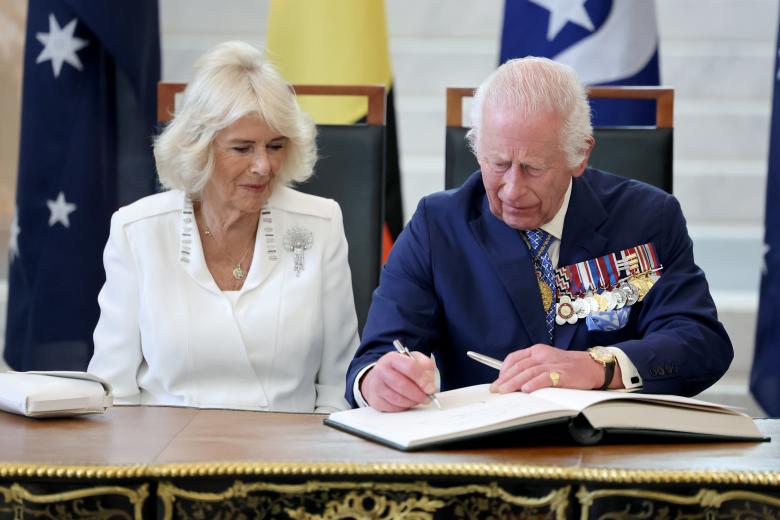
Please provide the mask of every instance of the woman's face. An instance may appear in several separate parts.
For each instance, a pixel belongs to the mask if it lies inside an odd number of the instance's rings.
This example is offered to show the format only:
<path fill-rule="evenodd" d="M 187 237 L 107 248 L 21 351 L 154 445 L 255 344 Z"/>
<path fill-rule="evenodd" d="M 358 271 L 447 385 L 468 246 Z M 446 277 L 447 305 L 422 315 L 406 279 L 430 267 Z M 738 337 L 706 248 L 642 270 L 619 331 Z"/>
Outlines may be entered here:
<path fill-rule="evenodd" d="M 288 139 L 272 129 L 257 115 L 246 115 L 217 133 L 213 142 L 214 170 L 202 193 L 202 200 L 215 208 L 238 211 L 244 213 L 256 213 L 260 211 L 270 196 L 274 185 L 275 176 L 283 164 L 287 151 Z"/>

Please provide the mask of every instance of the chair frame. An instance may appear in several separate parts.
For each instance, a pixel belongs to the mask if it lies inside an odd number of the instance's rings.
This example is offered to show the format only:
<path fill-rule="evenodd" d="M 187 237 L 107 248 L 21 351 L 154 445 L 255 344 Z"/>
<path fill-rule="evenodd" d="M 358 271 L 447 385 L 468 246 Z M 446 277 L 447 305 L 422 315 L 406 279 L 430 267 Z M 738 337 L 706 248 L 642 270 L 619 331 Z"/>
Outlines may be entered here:
<path fill-rule="evenodd" d="M 674 89 L 669 87 L 614 86 L 598 86 L 588 88 L 588 98 L 593 99 L 617 99 L 656 100 L 656 128 L 673 128 Z M 446 123 L 448 127 L 463 127 L 463 99 L 474 95 L 476 89 L 464 87 L 448 87 L 446 91 Z"/>
<path fill-rule="evenodd" d="M 368 98 L 368 111 L 365 124 L 374 125 L 384 125 L 386 116 L 385 111 L 385 87 L 381 85 L 292 85 L 292 90 L 298 95 L 359 96 Z M 176 94 L 184 91 L 187 85 L 186 83 L 159 82 L 157 87 L 158 103 L 158 109 L 157 116 L 158 122 L 166 122 L 171 120 L 175 111 L 175 98 Z"/>

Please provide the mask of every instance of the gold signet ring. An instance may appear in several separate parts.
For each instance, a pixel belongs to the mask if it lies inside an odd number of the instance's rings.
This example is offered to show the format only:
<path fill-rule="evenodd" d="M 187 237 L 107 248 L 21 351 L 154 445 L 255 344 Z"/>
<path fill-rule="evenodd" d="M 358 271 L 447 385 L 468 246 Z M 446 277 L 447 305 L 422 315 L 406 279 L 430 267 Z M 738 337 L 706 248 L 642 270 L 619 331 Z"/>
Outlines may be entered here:
<path fill-rule="evenodd" d="M 557 387 L 559 384 L 560 375 L 559 373 L 555 371 L 551 371 L 550 373 L 549 371 L 549 376 L 552 382 L 552 387 Z"/>

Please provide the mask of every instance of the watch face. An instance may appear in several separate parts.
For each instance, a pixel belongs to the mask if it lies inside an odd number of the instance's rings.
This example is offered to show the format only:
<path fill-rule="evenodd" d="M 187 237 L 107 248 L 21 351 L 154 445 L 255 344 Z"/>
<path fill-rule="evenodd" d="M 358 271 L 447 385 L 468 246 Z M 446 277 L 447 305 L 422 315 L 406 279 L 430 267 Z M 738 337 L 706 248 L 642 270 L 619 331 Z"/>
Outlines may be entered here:
<path fill-rule="evenodd" d="M 611 351 L 604 347 L 595 347 L 588 349 L 588 351 L 592 358 L 597 361 L 605 364 L 610 363 L 614 361 L 614 356 Z"/>

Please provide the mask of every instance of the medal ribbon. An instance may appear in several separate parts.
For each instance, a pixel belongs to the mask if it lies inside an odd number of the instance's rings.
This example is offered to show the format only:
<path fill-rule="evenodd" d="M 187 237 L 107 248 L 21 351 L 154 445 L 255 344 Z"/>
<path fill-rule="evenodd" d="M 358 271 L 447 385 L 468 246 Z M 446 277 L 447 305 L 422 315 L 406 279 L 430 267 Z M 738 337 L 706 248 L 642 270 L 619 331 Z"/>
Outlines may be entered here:
<path fill-rule="evenodd" d="M 658 273 L 663 269 L 654 247 L 653 243 L 647 243 L 609 254 L 562 267 L 556 270 L 556 284 L 560 290 L 560 294 L 574 297 L 603 289 L 615 288 L 625 280 L 638 275 L 654 272 Z"/>

